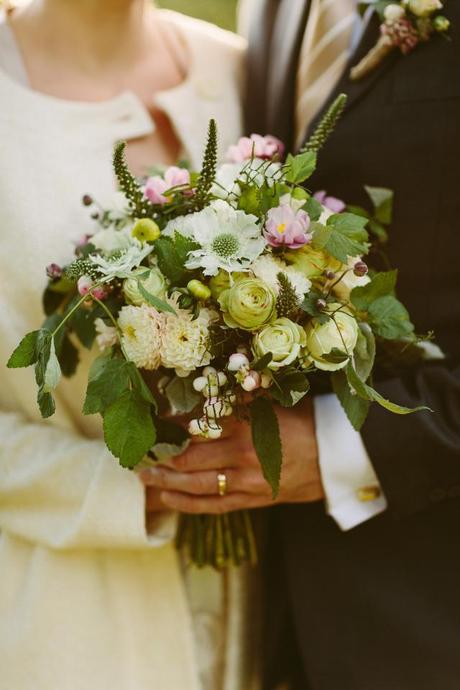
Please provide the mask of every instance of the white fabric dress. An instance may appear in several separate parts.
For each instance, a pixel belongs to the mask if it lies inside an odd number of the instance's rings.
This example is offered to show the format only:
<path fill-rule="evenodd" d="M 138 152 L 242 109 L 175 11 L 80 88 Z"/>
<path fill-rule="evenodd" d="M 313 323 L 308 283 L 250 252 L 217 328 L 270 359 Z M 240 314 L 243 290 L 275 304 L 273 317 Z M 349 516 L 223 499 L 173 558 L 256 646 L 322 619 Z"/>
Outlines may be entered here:
<path fill-rule="evenodd" d="M 88 228 L 88 213 L 80 204 L 81 194 L 89 192 L 103 203 L 111 199 L 115 188 L 110 159 L 115 141 L 148 135 L 154 126 L 145 106 L 129 91 L 109 101 L 97 103 L 68 102 L 33 91 L 22 84 L 8 27 L 0 25 L 0 436 L 0 690 L 248 690 L 252 686 L 246 661 L 240 604 L 224 605 L 233 595 L 238 578 L 230 574 L 225 582 L 215 573 L 184 574 L 172 543 L 175 516 L 167 516 L 146 531 L 144 490 L 136 475 L 120 468 L 101 441 L 101 422 L 97 416 L 84 417 L 81 412 L 90 355 L 84 351 L 78 376 L 63 382 L 57 393 L 57 415 L 43 423 L 37 411 L 32 369 L 9 371 L 3 365 L 23 334 L 40 326 L 42 319 L 41 294 L 45 283 L 44 268 L 50 261 L 68 262 L 74 241 Z M 155 95 L 156 105 L 167 113 L 191 163 L 198 167 L 209 118 L 219 121 L 222 151 L 241 134 L 239 94 L 244 45 L 241 39 L 207 24 L 161 10 L 163 21 L 172 23 L 183 34 L 191 56 L 188 78 L 177 88 Z M 227 646 L 226 663 L 219 654 Z"/>

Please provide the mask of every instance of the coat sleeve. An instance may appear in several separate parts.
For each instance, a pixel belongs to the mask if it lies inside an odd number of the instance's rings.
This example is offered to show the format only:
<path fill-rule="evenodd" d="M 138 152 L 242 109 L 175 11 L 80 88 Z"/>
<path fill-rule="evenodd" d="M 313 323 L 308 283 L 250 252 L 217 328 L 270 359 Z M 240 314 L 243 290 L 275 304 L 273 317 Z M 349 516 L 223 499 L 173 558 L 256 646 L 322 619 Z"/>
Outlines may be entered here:
<path fill-rule="evenodd" d="M 162 545 L 172 539 L 174 531 L 174 517 L 170 515 L 159 521 L 153 533 L 147 534 L 145 523 L 145 491 L 138 477 L 118 465 L 101 440 L 90 440 L 46 422 L 30 423 L 18 414 L 1 411 L 0 416 L 0 530 L 54 549 L 87 548 L 150 548 Z"/>
<path fill-rule="evenodd" d="M 433 412 L 424 411 L 405 416 L 393 415 L 374 403 L 362 432 L 363 439 L 382 486 L 390 508 L 398 516 L 407 516 L 440 502 L 460 497 L 460 365 L 449 368 L 442 363 L 422 368 L 406 378 L 391 379 L 376 387 L 383 396 L 408 407 L 427 405 Z"/>

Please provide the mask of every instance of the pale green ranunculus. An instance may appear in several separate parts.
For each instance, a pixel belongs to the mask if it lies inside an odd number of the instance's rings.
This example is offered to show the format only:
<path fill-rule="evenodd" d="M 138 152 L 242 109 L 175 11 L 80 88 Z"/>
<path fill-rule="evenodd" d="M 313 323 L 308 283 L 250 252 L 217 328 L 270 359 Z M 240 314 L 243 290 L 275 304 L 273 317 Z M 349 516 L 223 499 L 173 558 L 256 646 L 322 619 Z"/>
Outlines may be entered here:
<path fill-rule="evenodd" d="M 282 316 L 266 326 L 254 336 L 253 343 L 253 352 L 255 357 L 261 358 L 270 352 L 273 356 L 268 368 L 273 370 L 277 370 L 293 363 L 298 357 L 302 348 L 306 345 L 306 334 L 303 328 L 289 319 Z"/>
<path fill-rule="evenodd" d="M 142 284 L 146 291 L 160 299 L 164 299 L 166 292 L 166 282 L 164 276 L 158 268 L 154 267 L 153 268 L 139 267 L 133 271 L 132 276 L 126 279 L 123 284 L 123 292 L 128 303 L 135 306 L 139 306 L 147 302 L 140 292 L 138 286 L 138 278 L 149 273 L 147 277 L 142 279 Z"/>
<path fill-rule="evenodd" d="M 409 0 L 408 5 L 409 8 L 412 13 L 419 17 L 427 17 L 439 10 L 443 7 L 441 0 Z"/>
<path fill-rule="evenodd" d="M 286 252 L 284 256 L 286 261 L 309 279 L 319 278 L 328 269 L 335 270 L 342 264 L 321 250 L 316 250 L 305 244 L 302 248 Z"/>
<path fill-rule="evenodd" d="M 231 288 L 223 291 L 218 300 L 223 312 L 224 321 L 230 328 L 239 328 L 250 331 L 257 330 L 276 318 L 276 296 L 273 290 L 261 280 L 256 278 L 244 278 L 235 283 Z"/>
<path fill-rule="evenodd" d="M 326 371 L 335 371 L 343 368 L 347 365 L 348 360 L 336 363 L 326 361 L 323 357 L 335 349 L 351 355 L 357 343 L 358 335 L 358 326 L 355 317 L 339 303 L 328 304 L 328 312 L 333 314 L 333 318 L 322 324 L 312 321 L 305 327 L 306 335 L 306 347 L 303 354 L 306 358 L 311 360 L 318 369 Z"/>

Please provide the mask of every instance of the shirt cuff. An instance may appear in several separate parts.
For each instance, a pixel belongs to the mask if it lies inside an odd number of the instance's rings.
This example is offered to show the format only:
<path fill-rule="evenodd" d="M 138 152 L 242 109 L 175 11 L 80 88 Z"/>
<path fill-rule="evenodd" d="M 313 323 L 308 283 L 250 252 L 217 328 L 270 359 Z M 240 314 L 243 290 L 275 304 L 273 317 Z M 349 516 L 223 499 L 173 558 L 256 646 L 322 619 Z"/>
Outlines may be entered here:
<path fill-rule="evenodd" d="M 319 454 L 319 462 L 328 513 L 343 531 L 349 530 L 382 512 L 387 508 L 387 502 L 366 450 L 360 434 L 354 430 L 336 396 L 334 394 L 314 397 L 316 435 Z"/>

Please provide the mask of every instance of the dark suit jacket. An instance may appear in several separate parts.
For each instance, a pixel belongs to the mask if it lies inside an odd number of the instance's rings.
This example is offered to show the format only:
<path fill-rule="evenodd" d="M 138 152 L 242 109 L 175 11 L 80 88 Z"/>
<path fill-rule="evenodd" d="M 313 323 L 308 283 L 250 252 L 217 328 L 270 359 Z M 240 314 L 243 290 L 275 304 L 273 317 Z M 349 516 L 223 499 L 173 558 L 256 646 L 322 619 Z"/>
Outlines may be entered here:
<path fill-rule="evenodd" d="M 355 204 L 367 204 L 362 185 L 386 186 L 395 190 L 395 208 L 387 254 L 400 273 L 398 294 L 408 307 L 419 334 L 432 329 L 447 358 L 444 362 L 420 367 L 406 375 L 382 380 L 377 387 L 384 396 L 409 406 L 425 403 L 435 411 L 399 418 L 374 405 L 361 433 L 389 503 L 389 511 L 348 533 L 340 533 L 320 505 L 288 507 L 273 511 L 272 532 L 279 535 L 275 550 L 284 549 L 284 575 L 274 575 L 279 559 L 275 554 L 268 583 L 282 590 L 289 583 L 290 605 L 285 606 L 294 622 L 305 675 L 297 686 L 331 690 L 449 690 L 460 687 L 460 662 L 457 651 L 460 641 L 460 589 L 455 581 L 460 574 L 460 245 L 460 1 L 446 0 L 445 13 L 452 22 L 451 41 L 437 36 L 405 57 L 395 51 L 377 70 L 361 82 L 351 83 L 346 72 L 328 102 L 341 90 L 350 96 L 346 113 L 319 157 L 319 169 L 309 184 Z M 251 37 L 247 131 L 271 132 L 293 144 L 294 87 L 299 47 L 308 14 L 308 0 L 286 0 L 268 3 L 260 0 L 259 11 L 273 13 L 270 21 L 265 20 L 265 36 L 256 23 Z M 373 15 L 349 64 L 354 64 L 377 41 L 379 21 Z M 275 668 L 270 665 L 267 678 L 276 676 Z M 278 628 L 274 617 L 271 628 Z"/>

